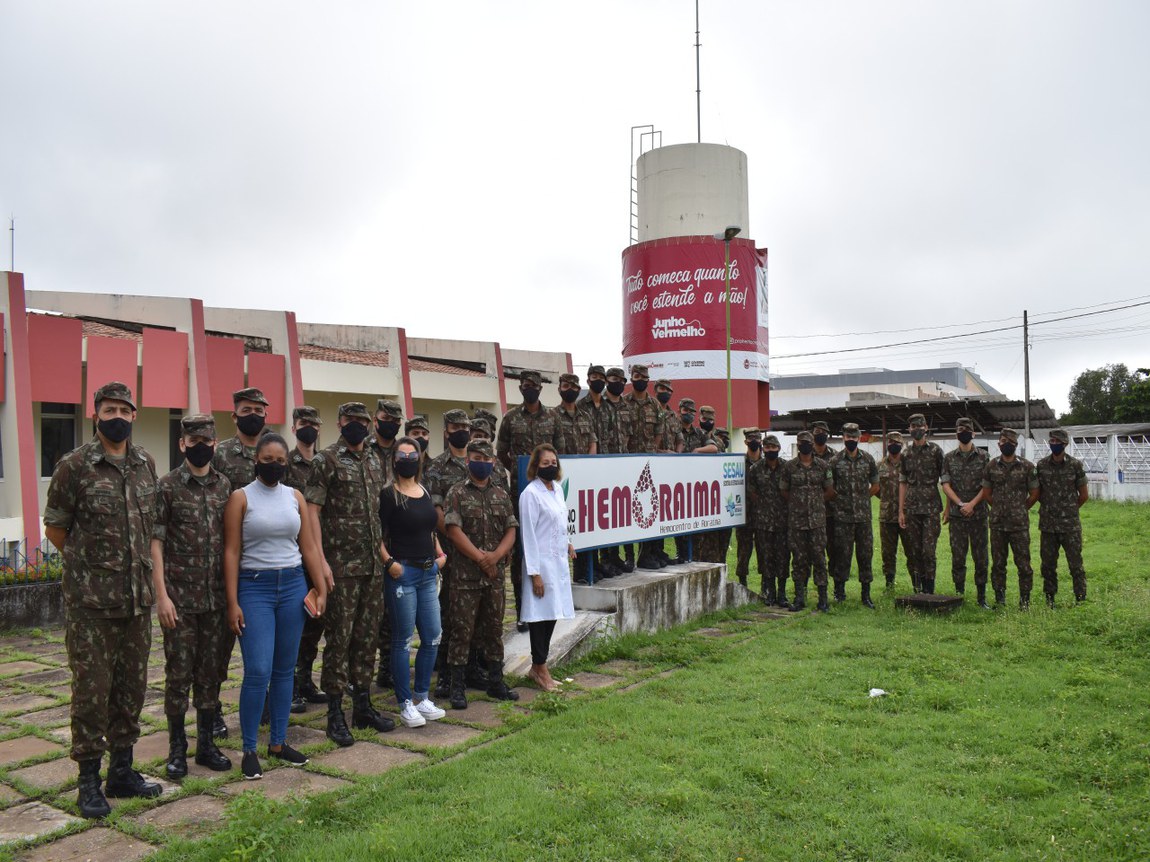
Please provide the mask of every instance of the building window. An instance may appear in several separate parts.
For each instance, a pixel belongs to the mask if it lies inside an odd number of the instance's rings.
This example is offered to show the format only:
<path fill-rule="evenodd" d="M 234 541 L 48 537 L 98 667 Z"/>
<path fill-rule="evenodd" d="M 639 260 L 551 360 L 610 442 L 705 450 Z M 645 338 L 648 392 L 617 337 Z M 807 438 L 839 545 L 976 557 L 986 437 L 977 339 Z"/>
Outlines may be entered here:
<path fill-rule="evenodd" d="M 183 415 L 183 411 L 179 409 L 170 409 L 169 422 L 169 460 L 170 464 L 169 469 L 174 470 L 183 462 L 184 457 L 179 448 L 179 443 L 182 433 L 181 419 Z"/>
<path fill-rule="evenodd" d="M 58 461 L 69 452 L 76 448 L 77 430 L 76 404 L 44 402 L 41 406 L 41 477 L 50 478 Z"/>

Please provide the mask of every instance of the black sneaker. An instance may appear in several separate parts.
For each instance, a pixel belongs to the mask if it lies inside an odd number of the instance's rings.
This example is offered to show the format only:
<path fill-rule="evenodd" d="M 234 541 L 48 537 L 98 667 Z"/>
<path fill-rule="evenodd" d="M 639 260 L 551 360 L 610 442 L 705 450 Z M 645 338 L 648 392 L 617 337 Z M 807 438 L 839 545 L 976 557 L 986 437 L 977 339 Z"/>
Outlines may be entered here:
<path fill-rule="evenodd" d="M 243 753 L 241 767 L 244 780 L 258 780 L 262 778 L 262 769 L 257 754 L 253 751 Z"/>
<path fill-rule="evenodd" d="M 309 762 L 309 758 L 287 744 L 285 742 L 278 752 L 268 747 L 267 752 L 267 757 L 272 760 L 278 760 L 289 766 L 298 767 L 305 765 Z"/>

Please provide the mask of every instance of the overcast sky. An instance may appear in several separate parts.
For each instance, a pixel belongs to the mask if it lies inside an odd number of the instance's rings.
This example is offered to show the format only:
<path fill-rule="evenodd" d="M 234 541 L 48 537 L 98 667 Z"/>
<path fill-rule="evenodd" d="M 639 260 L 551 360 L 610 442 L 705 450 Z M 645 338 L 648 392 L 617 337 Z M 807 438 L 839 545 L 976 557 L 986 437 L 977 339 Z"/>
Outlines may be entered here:
<path fill-rule="evenodd" d="M 294 309 L 302 320 L 403 326 L 414 336 L 495 339 L 507 346 L 571 351 L 578 369 L 621 357 L 620 255 L 628 241 L 630 126 L 652 123 L 666 145 L 696 140 L 693 0 L 622 0 L 555 3 L 26 2 L 0 0 L 0 214 L 16 216 L 15 261 L 29 288 L 195 296 L 212 305 Z M 961 361 L 1011 397 L 1022 397 L 1022 337 L 1017 331 L 907 347 L 824 353 L 1018 324 L 1025 308 L 1035 320 L 1150 300 L 1150 50 L 1150 4 L 1143 2 L 787 2 L 702 0 L 702 139 L 746 151 L 750 178 L 750 238 L 770 250 L 772 370 L 788 374 L 875 366 L 913 368 Z M 1150 305 L 1033 328 L 1032 393 L 1061 411 L 1076 373 L 1112 362 L 1149 366 Z"/>

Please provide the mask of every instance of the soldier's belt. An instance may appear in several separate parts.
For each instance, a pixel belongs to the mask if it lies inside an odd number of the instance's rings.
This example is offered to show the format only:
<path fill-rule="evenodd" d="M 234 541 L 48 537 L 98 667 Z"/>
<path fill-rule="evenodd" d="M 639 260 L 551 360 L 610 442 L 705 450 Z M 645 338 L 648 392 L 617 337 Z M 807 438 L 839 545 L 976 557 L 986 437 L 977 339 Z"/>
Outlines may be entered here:
<path fill-rule="evenodd" d="M 435 564 L 435 559 L 433 558 L 422 560 L 408 560 L 400 559 L 398 560 L 402 565 L 426 570 L 430 570 Z"/>

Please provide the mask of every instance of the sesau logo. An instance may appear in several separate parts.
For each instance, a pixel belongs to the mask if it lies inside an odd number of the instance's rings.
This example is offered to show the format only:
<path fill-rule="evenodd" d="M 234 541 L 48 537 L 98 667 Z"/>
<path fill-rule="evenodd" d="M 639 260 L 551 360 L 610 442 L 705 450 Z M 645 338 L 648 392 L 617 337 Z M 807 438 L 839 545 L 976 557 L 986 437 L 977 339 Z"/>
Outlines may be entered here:
<path fill-rule="evenodd" d="M 660 484 L 654 479 L 649 460 L 644 466 L 634 486 L 620 485 L 581 489 L 577 493 L 574 516 L 578 533 L 613 530 L 635 526 L 645 530 L 659 522 L 663 523 L 720 516 L 724 508 L 719 481 L 682 481 Z M 743 466 L 741 462 L 736 464 L 741 476 Z"/>

